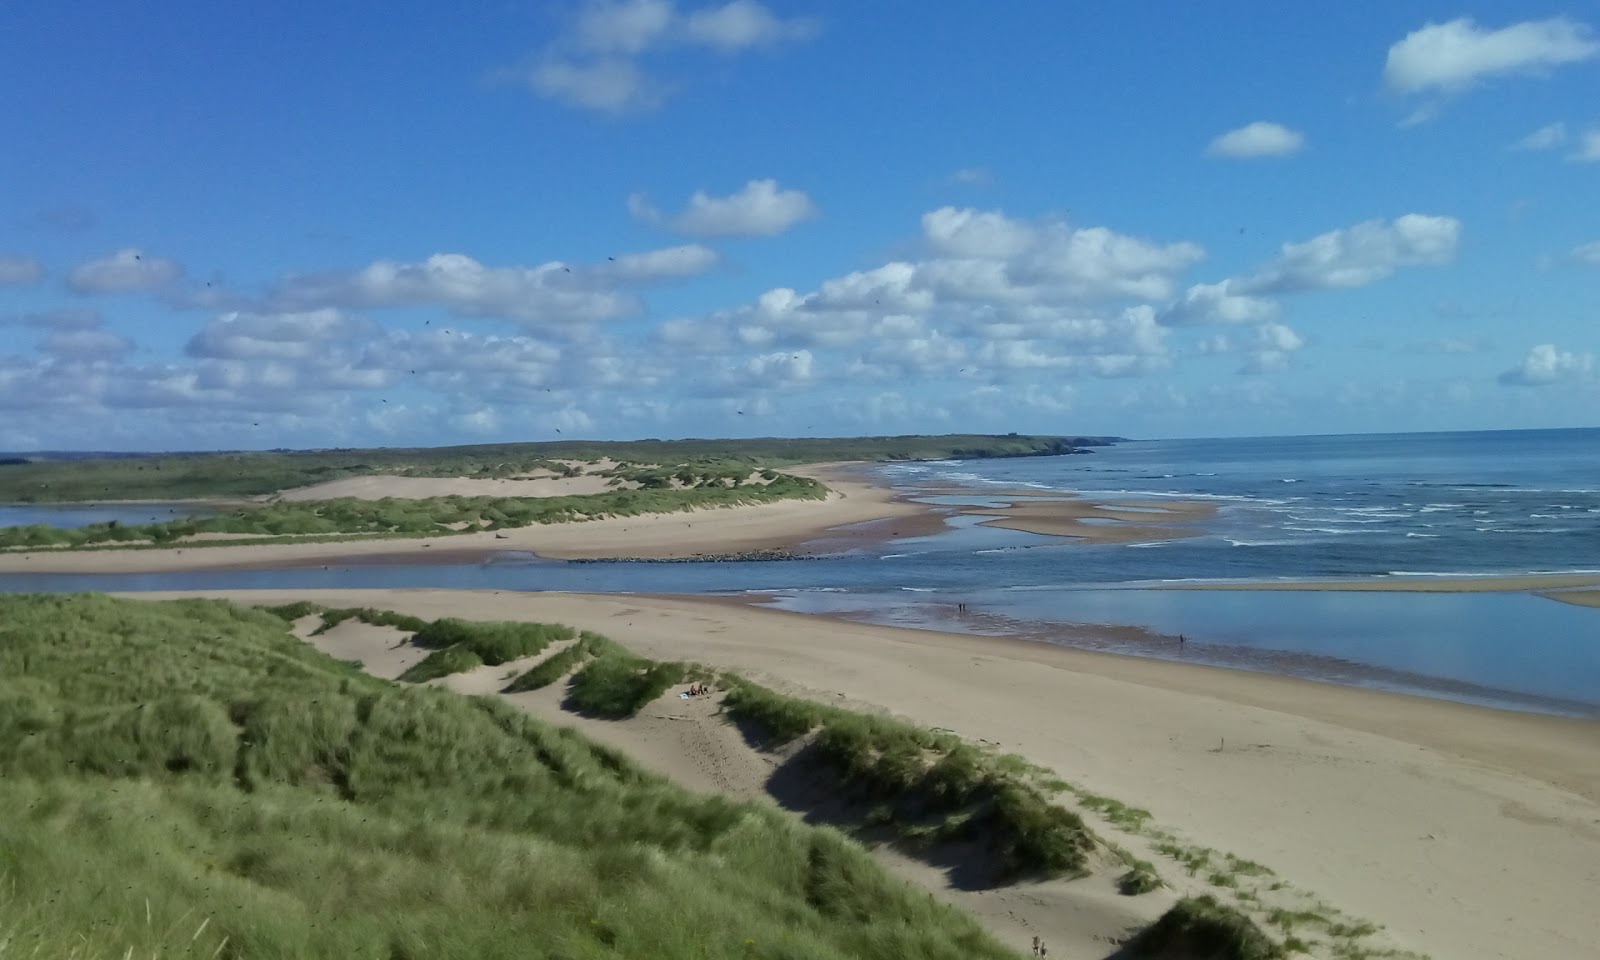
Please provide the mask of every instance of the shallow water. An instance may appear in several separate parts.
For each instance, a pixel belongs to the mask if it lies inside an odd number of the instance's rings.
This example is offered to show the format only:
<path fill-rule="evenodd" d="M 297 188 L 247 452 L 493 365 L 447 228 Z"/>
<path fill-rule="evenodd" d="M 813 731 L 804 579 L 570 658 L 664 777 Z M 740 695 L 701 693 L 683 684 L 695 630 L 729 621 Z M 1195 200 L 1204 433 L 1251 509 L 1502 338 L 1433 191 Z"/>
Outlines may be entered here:
<path fill-rule="evenodd" d="M 1143 544 L 1084 544 L 981 525 L 983 517 L 955 517 L 946 531 L 815 560 L 720 563 L 566 564 L 510 552 L 480 564 L 348 566 L 309 569 L 130 575 L 0 575 L 0 591 L 355 588 L 436 588 L 661 593 L 772 593 L 794 609 L 839 612 L 889 622 L 971 630 L 975 621 L 950 622 L 951 605 L 966 601 L 990 629 L 1146 656 L 1176 656 L 1172 636 L 1183 632 L 1189 659 L 1528 709 L 1583 713 L 1600 704 L 1600 611 L 1518 594 L 1344 593 L 1133 589 L 1153 582 L 1388 577 L 1397 572 L 1482 574 L 1592 570 L 1600 566 L 1600 429 L 1503 433 L 1143 442 L 1063 457 L 886 465 L 877 470 L 900 484 L 963 483 L 976 489 L 967 496 L 941 491 L 934 499 L 951 504 L 995 501 L 982 489 L 1092 490 L 1107 499 L 1207 498 L 1221 506 L 1217 519 L 1194 524 L 1197 537 Z M 1136 643 L 1066 628 L 1081 623 L 1133 624 L 1157 637 Z"/>
<path fill-rule="evenodd" d="M 96 504 L 75 503 L 55 504 L 0 504 L 0 527 L 15 526 L 46 525 L 66 529 L 73 529 L 114 521 L 124 525 L 138 525 L 164 522 L 183 517 L 211 516 L 216 511 L 191 503 L 152 502 L 148 503 L 118 503 Z"/>

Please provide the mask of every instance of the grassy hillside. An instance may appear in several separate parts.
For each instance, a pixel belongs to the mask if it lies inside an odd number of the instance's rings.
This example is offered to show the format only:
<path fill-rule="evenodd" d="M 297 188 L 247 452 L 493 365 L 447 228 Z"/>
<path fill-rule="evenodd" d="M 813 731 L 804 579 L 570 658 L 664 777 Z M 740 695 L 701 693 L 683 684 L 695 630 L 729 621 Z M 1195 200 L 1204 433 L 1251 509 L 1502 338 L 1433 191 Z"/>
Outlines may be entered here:
<path fill-rule="evenodd" d="M 777 811 L 691 796 L 572 734 L 545 727 L 500 702 L 377 681 L 298 642 L 273 615 L 202 600 L 157 604 L 79 596 L 0 596 L 0 810 L 0 948 L 7 956 L 311 958 L 820 958 L 874 957 L 978 958 L 1010 956 L 968 919 L 884 874 L 861 849 L 836 832 L 800 826 Z M 503 636 L 512 647 L 538 639 Z"/>
<path fill-rule="evenodd" d="M 1082 446 L 1105 442 L 1107 438 L 1002 435 L 893 436 L 889 437 L 642 441 L 610 442 L 573 441 L 424 448 L 357 449 L 247 453 L 202 453 L 0 464 L 0 502 L 62 502 L 122 499 L 219 498 L 261 495 L 350 476 L 392 473 L 414 476 L 506 477 L 537 469 L 560 469 L 557 460 L 597 460 L 605 457 L 639 464 L 678 465 L 700 461 L 724 461 L 759 467 L 841 460 L 888 460 L 1024 456 L 1069 453 Z"/>

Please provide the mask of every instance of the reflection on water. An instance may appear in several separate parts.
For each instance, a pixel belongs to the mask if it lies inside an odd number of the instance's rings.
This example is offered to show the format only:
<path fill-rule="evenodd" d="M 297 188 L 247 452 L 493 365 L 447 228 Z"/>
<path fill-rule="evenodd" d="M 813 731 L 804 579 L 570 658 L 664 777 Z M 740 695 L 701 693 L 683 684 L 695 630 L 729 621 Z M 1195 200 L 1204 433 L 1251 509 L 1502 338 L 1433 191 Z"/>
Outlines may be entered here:
<path fill-rule="evenodd" d="M 1600 612 L 1518 593 L 1402 593 L 1311 591 L 1234 591 L 1046 588 L 961 591 L 949 594 L 798 591 L 774 595 L 771 606 L 798 612 L 839 614 L 865 622 L 992 635 L 1016 635 L 1108 652 L 1207 663 L 1518 709 L 1600 717 Z M 966 603 L 966 615 L 954 614 L 956 603 Z M 1140 630 L 1106 629 L 1120 624 Z"/>
<path fill-rule="evenodd" d="M 113 521 L 125 525 L 139 525 L 165 522 L 186 517 L 214 516 L 215 510 L 198 504 L 164 502 L 99 504 L 72 503 L 64 504 L 0 504 L 0 527 L 46 525 L 66 529 L 74 529 Z"/>

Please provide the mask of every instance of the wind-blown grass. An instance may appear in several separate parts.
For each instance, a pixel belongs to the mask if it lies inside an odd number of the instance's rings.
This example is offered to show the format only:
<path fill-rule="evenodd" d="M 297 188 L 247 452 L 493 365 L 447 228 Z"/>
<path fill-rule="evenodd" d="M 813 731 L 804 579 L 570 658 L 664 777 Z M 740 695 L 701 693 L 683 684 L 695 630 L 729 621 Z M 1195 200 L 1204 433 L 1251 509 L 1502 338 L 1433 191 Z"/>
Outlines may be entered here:
<path fill-rule="evenodd" d="M 544 726 L 499 700 L 468 698 L 432 688 L 399 687 L 349 670 L 289 635 L 281 618 L 205 600 L 151 603 L 78 595 L 0 597 L 0 832 L 6 914 L 0 933 L 18 956 L 37 955 L 294 958 L 402 957 L 767 958 L 923 957 L 949 960 L 1011 956 L 967 918 L 883 873 L 863 850 L 836 832 L 799 825 L 778 811 L 689 795 L 572 733 Z"/>
<path fill-rule="evenodd" d="M 1284 950 L 1267 936 L 1245 915 L 1207 895 L 1184 899 L 1134 940 L 1135 955 L 1150 958 L 1194 960 L 1278 960 L 1286 955 Z"/>
<path fill-rule="evenodd" d="M 975 839 L 993 854 L 1004 877 L 1082 875 L 1095 840 L 1079 816 L 1051 802 L 1029 779 L 1030 768 L 1018 758 L 997 757 L 948 734 L 938 733 L 887 718 L 859 714 L 781 695 L 730 674 L 720 680 L 728 690 L 723 705 L 734 718 L 756 725 L 777 746 L 810 734 L 817 757 L 835 770 L 848 791 L 849 799 L 881 811 L 876 818 L 896 828 L 904 837 L 925 840 Z"/>
<path fill-rule="evenodd" d="M 729 440 L 572 441 L 444 447 L 173 454 L 56 460 L 0 465 L 0 502 L 57 502 L 138 499 L 216 498 L 256 496 L 353 476 L 388 474 L 411 476 L 501 478 L 540 470 L 568 472 L 557 460 L 596 461 L 606 458 L 635 464 L 678 465 L 706 462 L 738 463 L 747 469 L 819 462 L 1030 456 L 1070 453 L 1083 446 L 1107 442 L 1109 438 L 1012 435 L 945 435 L 837 438 L 764 438 Z"/>
<path fill-rule="evenodd" d="M 682 489 L 617 490 L 593 494 L 552 497 L 481 497 L 386 498 L 375 500 L 349 498 L 309 501 L 284 501 L 244 507 L 209 518 L 186 518 L 148 525 L 124 525 L 115 521 L 72 529 L 38 525 L 0 528 L 0 548 L 78 547 L 148 542 L 189 546 L 224 545 L 230 541 L 183 541 L 200 533 L 227 533 L 261 537 L 342 535 L 440 537 L 547 524 L 772 502 L 789 499 L 824 499 L 827 487 L 812 479 L 780 474 L 771 483 L 739 486 L 708 485 Z"/>

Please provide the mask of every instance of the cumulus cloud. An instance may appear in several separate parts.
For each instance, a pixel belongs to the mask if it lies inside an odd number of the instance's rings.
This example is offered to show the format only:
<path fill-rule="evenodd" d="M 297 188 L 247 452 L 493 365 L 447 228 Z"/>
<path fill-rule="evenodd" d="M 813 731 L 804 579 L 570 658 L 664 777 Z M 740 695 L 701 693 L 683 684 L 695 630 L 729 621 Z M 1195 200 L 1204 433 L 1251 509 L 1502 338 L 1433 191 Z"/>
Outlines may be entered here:
<path fill-rule="evenodd" d="M 1453 217 L 1408 214 L 1390 221 L 1374 220 L 1327 232 L 1304 242 L 1283 244 L 1278 256 L 1249 276 L 1191 286 L 1181 299 L 1164 307 L 1160 315 L 1162 322 L 1171 325 L 1206 323 L 1258 323 L 1276 318 L 1279 307 L 1270 297 L 1314 290 L 1362 287 L 1383 279 L 1404 267 L 1447 264 L 1454 260 L 1460 236 L 1461 222 Z"/>
<path fill-rule="evenodd" d="M 1566 125 L 1561 122 L 1555 122 L 1542 127 L 1532 132 L 1512 145 L 1512 150 L 1541 151 L 1553 149 L 1560 146 L 1566 142 L 1567 134 Z"/>
<path fill-rule="evenodd" d="M 664 225 L 678 232 L 696 236 L 773 236 L 817 215 L 816 207 L 804 192 L 793 189 L 781 189 L 774 179 L 750 180 L 743 188 L 727 196 L 715 197 L 703 191 L 696 191 L 681 212 L 670 217 L 662 215 L 641 192 L 628 197 L 628 209 L 635 218 L 646 223 Z"/>
<path fill-rule="evenodd" d="M 368 323 L 330 308 L 305 312 L 268 314 L 232 312 L 211 320 L 187 344 L 184 351 L 191 357 L 240 360 L 259 359 L 298 360 L 322 354 L 325 341 L 341 339 L 372 330 Z"/>
<path fill-rule="evenodd" d="M 289 312 L 324 308 L 372 308 L 438 305 L 465 316 L 502 318 L 536 326 L 569 327 L 633 315 L 641 307 L 636 297 L 622 288 L 688 277 L 707 271 L 719 261 L 715 252 L 696 244 L 621 256 L 602 264 L 573 266 L 557 261 L 534 266 L 489 267 L 463 254 L 436 254 L 419 263 L 378 261 L 356 272 L 292 276 L 279 283 L 268 299 L 277 311 Z"/>
<path fill-rule="evenodd" d="M 124 248 L 108 256 L 81 264 L 72 270 L 67 279 L 68 284 L 74 291 L 85 294 L 97 294 L 156 291 L 169 286 L 182 276 L 184 270 L 176 261 L 145 255 L 139 248 Z"/>
<path fill-rule="evenodd" d="M 648 55 L 674 50 L 703 50 L 729 55 L 802 41 L 816 34 L 817 22 L 804 18 L 781 18 L 754 0 L 742 0 L 681 11 L 673 0 L 589 0 L 581 5 L 561 36 L 522 70 L 502 71 L 502 77 L 523 79 L 537 95 L 577 108 L 615 114 L 643 111 L 660 106 L 675 92 L 675 84 L 664 81 L 640 67 L 640 60 Z"/>
<path fill-rule="evenodd" d="M 1484 79 L 1504 75 L 1545 73 L 1559 66 L 1587 60 L 1600 54 L 1600 46 L 1588 25 L 1563 17 L 1523 22 L 1499 29 L 1485 29 L 1469 18 L 1460 18 L 1444 23 L 1429 23 L 1390 46 L 1383 75 L 1389 88 L 1402 93 L 1433 91 L 1448 93 L 1465 89 Z"/>
<path fill-rule="evenodd" d="M 1408 214 L 1388 222 L 1374 220 L 1327 232 L 1302 243 L 1283 244 L 1279 257 L 1242 285 L 1247 293 L 1283 293 L 1317 289 L 1362 287 L 1390 276 L 1401 267 L 1446 264 L 1454 259 L 1461 231 L 1460 221 L 1452 217 Z"/>
<path fill-rule="evenodd" d="M 0 253 L 0 285 L 18 285 L 36 282 L 46 276 L 43 264 L 35 258 Z"/>
<path fill-rule="evenodd" d="M 1303 148 L 1305 141 L 1303 134 L 1276 123 L 1257 121 L 1223 134 L 1212 140 L 1207 149 L 1208 153 L 1217 156 L 1240 158 L 1277 156 L 1286 156 L 1297 152 Z"/>
<path fill-rule="evenodd" d="M 1098 227 L 1077 228 L 1055 217 L 1032 221 L 1016 220 L 998 212 L 944 207 L 923 216 L 923 239 L 937 257 L 918 266 L 920 284 L 950 298 L 974 300 L 1001 299 L 1017 301 L 1130 298 L 1158 299 L 1169 295 L 1174 277 L 1204 257 L 1204 249 L 1190 242 L 1159 244 Z"/>
<path fill-rule="evenodd" d="M 1266 298 L 1238 292 L 1246 285 L 1240 280 L 1230 278 L 1214 284 L 1197 284 L 1190 287 L 1181 299 L 1165 307 L 1161 313 L 1162 322 L 1172 325 L 1199 323 L 1243 324 L 1272 320 L 1279 315 L 1281 308 L 1277 302 Z"/>
<path fill-rule="evenodd" d="M 1558 350 L 1553 344 L 1543 344 L 1532 347 L 1519 365 L 1500 374 L 1498 380 L 1502 385 L 1515 386 L 1541 386 L 1587 376 L 1595 369 L 1594 357 L 1590 354 L 1581 354 Z"/>

